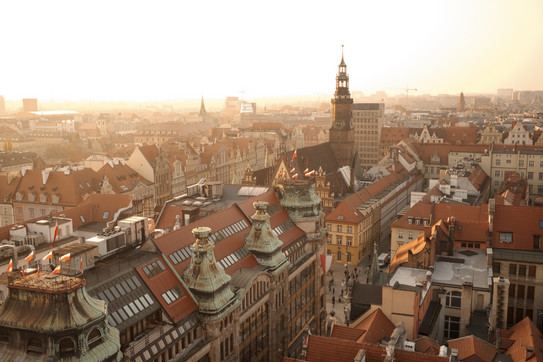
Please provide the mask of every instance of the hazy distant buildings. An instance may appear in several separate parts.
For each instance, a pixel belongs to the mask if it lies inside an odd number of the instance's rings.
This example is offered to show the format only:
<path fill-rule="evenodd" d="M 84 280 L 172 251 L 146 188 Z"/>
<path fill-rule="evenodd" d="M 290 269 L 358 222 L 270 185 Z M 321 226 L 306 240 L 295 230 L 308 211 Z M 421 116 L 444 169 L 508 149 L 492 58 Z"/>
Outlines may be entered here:
<path fill-rule="evenodd" d="M 3 96 L 1 94 L 0 96 L 0 114 L 5 113 L 6 109 L 5 104 L 5 100 Z"/>
<path fill-rule="evenodd" d="M 379 147 L 380 134 L 385 121 L 385 103 L 355 103 L 353 106 L 353 123 L 355 131 L 355 146 L 359 154 L 360 162 L 362 167 L 368 168 L 377 164 L 380 158 Z"/>
<path fill-rule="evenodd" d="M 35 98 L 26 98 L 22 100 L 23 104 L 23 111 L 26 112 L 31 112 L 38 111 L 38 106 L 37 99 Z"/>
<path fill-rule="evenodd" d="M 513 89 L 508 88 L 506 89 L 498 89 L 497 92 L 497 96 L 503 100 L 506 101 L 510 101 L 512 98 L 513 93 Z"/>

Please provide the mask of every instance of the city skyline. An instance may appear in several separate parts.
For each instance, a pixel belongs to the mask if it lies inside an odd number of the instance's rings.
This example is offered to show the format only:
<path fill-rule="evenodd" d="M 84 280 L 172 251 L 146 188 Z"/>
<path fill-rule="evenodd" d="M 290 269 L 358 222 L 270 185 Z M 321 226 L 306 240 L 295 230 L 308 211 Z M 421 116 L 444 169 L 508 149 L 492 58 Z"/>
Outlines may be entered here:
<path fill-rule="evenodd" d="M 150 8 L 141 3 L 123 2 L 94 2 L 86 7 L 69 2 L 57 1 L 52 3 L 30 2 L 5 4 L 7 16 L 0 27 L 5 35 L 4 49 L 7 55 L 2 59 L 3 77 L 0 93 L 8 100 L 37 97 L 40 101 L 153 101 L 183 99 L 217 99 L 232 95 L 247 99 L 325 95 L 332 93 L 343 44 L 346 63 L 349 68 L 351 90 L 369 94 L 379 91 L 395 94 L 405 93 L 405 87 L 416 88 L 410 95 L 433 94 L 490 93 L 499 88 L 512 88 L 516 90 L 543 89 L 543 73 L 538 70 L 539 61 L 543 56 L 543 27 L 538 19 L 543 13 L 543 2 L 525 1 L 521 7 L 506 1 L 383 2 L 368 4 L 354 2 L 338 5 L 328 2 L 275 2 L 272 7 L 254 6 L 252 2 L 189 4 L 161 2 Z"/>

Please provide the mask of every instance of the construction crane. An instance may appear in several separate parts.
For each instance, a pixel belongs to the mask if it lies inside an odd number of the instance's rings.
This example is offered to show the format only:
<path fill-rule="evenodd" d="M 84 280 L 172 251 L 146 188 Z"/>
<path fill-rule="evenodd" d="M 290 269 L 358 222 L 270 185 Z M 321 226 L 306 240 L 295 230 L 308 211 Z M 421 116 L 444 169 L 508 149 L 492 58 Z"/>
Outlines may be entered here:
<path fill-rule="evenodd" d="M 406 113 L 409 112 L 409 102 L 408 104 L 409 98 L 409 91 L 419 91 L 415 88 L 409 88 L 408 84 L 405 88 L 391 88 L 397 90 L 402 90 L 406 92 L 406 105 L 405 110 L 406 108 Z"/>

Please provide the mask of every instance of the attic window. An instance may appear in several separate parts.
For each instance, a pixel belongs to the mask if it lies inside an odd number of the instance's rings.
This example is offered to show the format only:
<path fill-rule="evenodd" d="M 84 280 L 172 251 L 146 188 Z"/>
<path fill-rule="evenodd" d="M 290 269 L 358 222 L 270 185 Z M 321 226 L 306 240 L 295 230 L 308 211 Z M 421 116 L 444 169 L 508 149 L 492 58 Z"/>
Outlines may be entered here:
<path fill-rule="evenodd" d="M 341 215 L 339 215 L 338 218 L 338 220 L 342 220 L 345 218 Z"/>
<path fill-rule="evenodd" d="M 90 188 L 91 186 L 89 182 L 86 182 L 87 187 Z"/>
<path fill-rule="evenodd" d="M 109 211 L 105 211 L 103 215 L 103 219 L 108 219 L 109 215 Z"/>
<path fill-rule="evenodd" d="M 462 226 L 460 225 L 458 225 L 457 229 L 459 230 L 457 231 L 462 231 Z"/>
<path fill-rule="evenodd" d="M 512 243 L 513 233 L 511 232 L 500 232 L 499 235 L 499 242 L 504 243 Z"/>
<path fill-rule="evenodd" d="M 85 223 L 85 220 L 83 216 L 81 215 L 80 214 L 80 219 L 82 223 Z"/>
<path fill-rule="evenodd" d="M 79 184 L 80 189 L 82 189 L 83 191 L 84 188 L 82 184 Z"/>
<path fill-rule="evenodd" d="M 408 224 L 412 224 L 413 223 L 413 219 L 414 218 L 410 217 L 408 219 Z"/>

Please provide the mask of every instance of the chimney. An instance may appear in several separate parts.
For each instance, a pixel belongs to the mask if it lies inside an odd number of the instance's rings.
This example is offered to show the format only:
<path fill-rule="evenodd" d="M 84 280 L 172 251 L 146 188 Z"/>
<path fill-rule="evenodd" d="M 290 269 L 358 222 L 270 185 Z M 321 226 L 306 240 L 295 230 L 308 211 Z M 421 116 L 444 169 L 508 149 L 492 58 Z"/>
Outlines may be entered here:
<path fill-rule="evenodd" d="M 458 349 L 452 347 L 450 357 L 450 362 L 458 362 Z"/>

